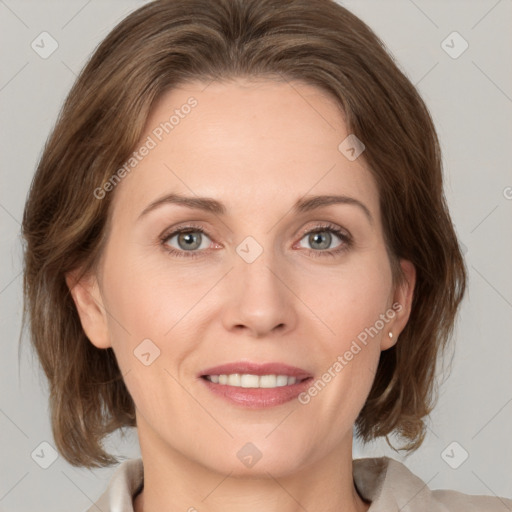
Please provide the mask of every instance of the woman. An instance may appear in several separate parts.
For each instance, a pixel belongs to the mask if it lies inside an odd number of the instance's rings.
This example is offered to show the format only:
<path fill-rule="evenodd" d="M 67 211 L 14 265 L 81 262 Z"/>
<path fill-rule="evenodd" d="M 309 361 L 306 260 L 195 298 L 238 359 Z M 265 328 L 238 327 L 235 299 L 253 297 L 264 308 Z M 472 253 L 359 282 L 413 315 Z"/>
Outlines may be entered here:
<path fill-rule="evenodd" d="M 464 263 L 444 199 L 439 148 L 433 124 L 424 103 L 366 24 L 332 1 L 207 0 L 161 0 L 147 4 L 120 23 L 95 52 L 72 89 L 38 166 L 24 214 L 26 301 L 34 346 L 50 382 L 53 435 L 60 453 L 74 466 L 97 467 L 118 462 L 101 447 L 103 437 L 121 427 L 137 427 L 142 459 L 124 461 L 93 510 L 302 510 L 387 511 L 502 510 L 512 502 L 503 498 L 464 495 L 453 491 L 432 491 L 401 464 L 388 458 L 352 460 L 352 428 L 363 441 L 398 433 L 407 451 L 419 448 L 425 435 L 424 417 L 432 410 L 436 358 L 446 345 L 466 286 Z"/>

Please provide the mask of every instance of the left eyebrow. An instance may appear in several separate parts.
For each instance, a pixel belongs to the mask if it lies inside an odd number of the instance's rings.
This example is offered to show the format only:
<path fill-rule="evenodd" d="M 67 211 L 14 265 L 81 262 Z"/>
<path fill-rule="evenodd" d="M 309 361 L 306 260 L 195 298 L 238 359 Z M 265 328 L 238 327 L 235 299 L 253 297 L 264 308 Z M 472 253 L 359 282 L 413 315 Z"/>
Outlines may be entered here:
<path fill-rule="evenodd" d="M 373 218 L 367 206 L 357 199 L 343 195 L 322 195 L 318 196 L 311 196 L 303 198 L 297 201 L 292 210 L 297 213 L 309 212 L 315 209 L 335 204 L 344 204 L 357 206 L 363 211 L 371 224 L 373 224 Z"/>
<path fill-rule="evenodd" d="M 219 215 L 224 215 L 228 212 L 224 204 L 213 198 L 195 196 L 195 197 L 171 193 L 157 199 L 148 205 L 139 215 L 139 219 L 159 207 L 166 204 L 174 204 L 186 207 L 192 209 L 196 209 Z M 292 209 L 293 213 L 305 213 L 320 208 L 335 204 L 343 204 L 356 206 L 362 210 L 372 225 L 374 220 L 367 206 L 357 199 L 343 195 L 320 195 L 306 197 L 299 199 L 294 205 Z"/>

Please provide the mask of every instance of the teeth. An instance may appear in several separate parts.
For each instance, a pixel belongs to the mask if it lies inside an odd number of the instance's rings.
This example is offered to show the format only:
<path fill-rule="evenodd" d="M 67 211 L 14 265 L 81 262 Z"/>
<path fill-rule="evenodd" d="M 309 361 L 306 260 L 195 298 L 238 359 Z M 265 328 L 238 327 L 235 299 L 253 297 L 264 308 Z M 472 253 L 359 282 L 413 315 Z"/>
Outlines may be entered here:
<path fill-rule="evenodd" d="M 264 375 L 259 377 L 259 387 L 264 388 L 272 388 L 276 387 L 276 383 L 277 379 L 275 375 Z"/>
<path fill-rule="evenodd" d="M 227 384 L 231 386 L 235 386 L 240 387 L 241 383 L 241 381 L 240 374 L 232 374 L 228 375 L 228 380 Z"/>
<path fill-rule="evenodd" d="M 240 379 L 240 383 L 241 387 L 246 388 L 255 388 L 259 387 L 259 377 L 255 375 L 246 374 L 242 374 Z"/>
<path fill-rule="evenodd" d="M 249 374 L 234 374 L 226 375 L 222 375 L 210 375 L 206 376 L 206 379 L 214 383 L 222 385 L 227 385 L 245 388 L 273 388 L 296 384 L 298 378 L 284 375 L 263 375 L 261 376 Z"/>
<path fill-rule="evenodd" d="M 276 384 L 278 387 L 281 386 L 286 386 L 287 384 L 287 380 L 288 380 L 287 376 L 283 376 L 279 375 L 276 380 Z"/>

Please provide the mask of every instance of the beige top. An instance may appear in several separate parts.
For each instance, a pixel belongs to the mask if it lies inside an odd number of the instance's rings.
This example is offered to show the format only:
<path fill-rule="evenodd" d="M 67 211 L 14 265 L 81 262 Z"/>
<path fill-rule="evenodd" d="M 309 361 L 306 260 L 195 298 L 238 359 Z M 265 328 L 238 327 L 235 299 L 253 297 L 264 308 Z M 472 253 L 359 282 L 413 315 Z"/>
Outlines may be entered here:
<path fill-rule="evenodd" d="M 512 512 L 512 500 L 498 497 L 470 495 L 450 490 L 430 490 L 426 484 L 401 463 L 387 457 L 363 458 L 353 460 L 353 476 L 355 484 L 361 496 L 372 503 L 368 512 Z M 113 475 L 105 491 L 98 500 L 87 512 L 133 512 L 133 499 L 143 487 L 143 469 L 142 458 L 123 461 Z"/>

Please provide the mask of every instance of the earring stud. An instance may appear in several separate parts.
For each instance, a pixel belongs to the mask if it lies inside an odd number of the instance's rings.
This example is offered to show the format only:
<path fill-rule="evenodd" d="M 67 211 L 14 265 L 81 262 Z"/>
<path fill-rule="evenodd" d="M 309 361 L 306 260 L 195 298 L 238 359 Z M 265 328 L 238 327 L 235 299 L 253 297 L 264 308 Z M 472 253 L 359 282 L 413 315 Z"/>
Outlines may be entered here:
<path fill-rule="evenodd" d="M 388 331 L 388 335 L 391 340 L 393 337 L 393 333 L 390 331 L 389 333 Z"/>

